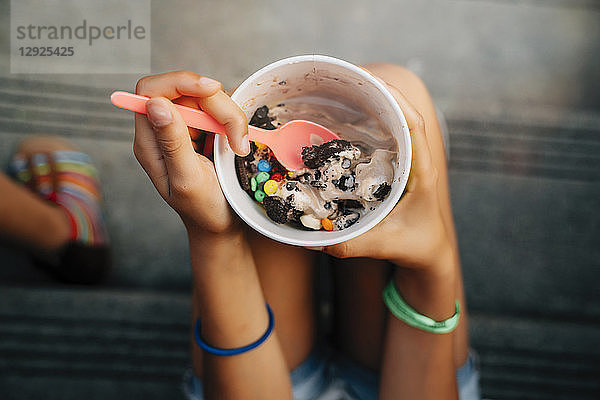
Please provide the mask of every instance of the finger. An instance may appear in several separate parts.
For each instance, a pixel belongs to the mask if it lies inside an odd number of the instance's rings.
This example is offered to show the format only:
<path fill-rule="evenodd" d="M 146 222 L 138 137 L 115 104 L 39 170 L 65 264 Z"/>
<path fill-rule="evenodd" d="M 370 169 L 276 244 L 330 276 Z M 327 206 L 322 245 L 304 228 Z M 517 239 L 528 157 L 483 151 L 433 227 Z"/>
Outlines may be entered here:
<path fill-rule="evenodd" d="M 173 103 L 163 97 L 156 97 L 150 99 L 146 104 L 148 114 L 148 118 L 153 127 L 156 142 L 161 152 L 168 175 L 170 188 L 175 185 L 178 187 L 184 187 L 191 184 L 188 180 L 190 176 L 198 176 L 195 173 L 198 167 L 196 154 L 193 148 L 191 139 L 186 125 Z"/>
<path fill-rule="evenodd" d="M 334 245 L 323 247 L 322 251 L 335 257 L 341 258 L 362 257 L 373 257 L 375 249 L 382 245 L 378 242 L 375 247 L 372 242 L 372 237 L 377 237 L 377 235 L 372 235 L 364 234 L 347 241 Z"/>
<path fill-rule="evenodd" d="M 226 132 L 230 146 L 235 153 L 241 156 L 247 156 L 250 152 L 250 146 L 248 138 L 248 128 L 246 116 L 239 106 L 224 92 L 220 91 L 211 96 L 197 99 L 198 103 L 201 108 L 212 116 L 220 123 L 225 126 Z"/>
<path fill-rule="evenodd" d="M 212 148 L 213 142 L 211 139 L 209 144 L 207 139 L 212 136 L 214 138 L 214 134 L 198 129 L 188 127 L 190 135 L 192 139 L 194 149 L 197 153 L 205 156 L 212 160 L 212 155 L 213 151 Z M 177 99 L 172 102 L 174 103 L 197 109 L 201 108 L 198 102 L 198 98 L 185 96 Z M 211 146 L 209 150 L 205 147 L 209 145 Z"/>
<path fill-rule="evenodd" d="M 223 85 L 210 79 L 188 71 L 180 71 L 146 77 L 139 81 L 135 92 L 150 97 L 159 96 L 175 99 L 185 95 L 191 97 L 177 102 L 190 107 L 192 102 L 212 116 L 220 123 L 225 126 L 226 132 L 230 146 L 236 154 L 244 156 L 250 153 L 250 145 L 248 139 L 247 123 L 246 116 L 236 103 L 221 89 Z M 216 90 L 207 80 L 218 83 L 218 89 Z"/>
<path fill-rule="evenodd" d="M 430 178 L 435 175 L 432 160 L 431 154 L 425 131 L 425 124 L 423 118 L 401 92 L 401 91 L 391 85 L 387 84 L 391 93 L 398 103 L 404 115 L 407 122 L 411 137 L 412 149 L 412 157 L 411 174 L 413 174 L 418 178 Z"/>
<path fill-rule="evenodd" d="M 49 195 L 53 191 L 52 173 L 49 158 L 45 153 L 34 153 L 31 158 L 32 172 L 35 190 L 39 193 L 45 196 Z"/>
<path fill-rule="evenodd" d="M 197 101 L 197 97 L 183 96 L 172 100 L 172 102 L 178 104 L 189 107 L 194 108 L 198 108 L 200 107 Z M 215 93 L 211 93 L 210 95 L 211 95 Z"/>
<path fill-rule="evenodd" d="M 32 188 L 32 172 L 31 168 L 30 161 L 23 153 L 19 152 L 14 155 L 10 165 L 11 174 L 20 182 L 30 188 Z"/>
<path fill-rule="evenodd" d="M 133 148 L 134 155 L 160 194 L 165 195 L 168 191 L 168 177 L 166 168 L 162 153 L 159 147 L 151 124 L 145 115 L 135 113 L 135 132 Z"/>
<path fill-rule="evenodd" d="M 149 97 L 157 97 L 161 96 L 170 99 L 175 99 L 182 96 L 203 97 L 211 96 L 223 89 L 221 83 L 210 78 L 188 71 L 179 71 L 149 76 L 143 78 L 138 81 L 135 93 Z"/>

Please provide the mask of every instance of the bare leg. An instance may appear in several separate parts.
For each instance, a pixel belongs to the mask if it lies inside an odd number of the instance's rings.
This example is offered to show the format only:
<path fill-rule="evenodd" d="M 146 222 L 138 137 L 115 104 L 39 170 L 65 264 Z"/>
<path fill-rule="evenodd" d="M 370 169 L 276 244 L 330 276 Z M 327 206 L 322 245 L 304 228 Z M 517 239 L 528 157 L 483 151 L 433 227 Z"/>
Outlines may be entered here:
<path fill-rule="evenodd" d="M 70 233 L 70 226 L 64 211 L 52 203 L 43 199 L 29 188 L 13 181 L 1 172 L 0 175 L 0 223 L 0 234 L 6 238 L 23 244 L 37 250 L 50 251 L 57 250 L 69 241 Z M 75 149 L 68 142 L 55 137 L 37 137 L 22 142 L 17 152 L 29 159 L 33 153 L 45 153 L 57 150 L 68 150 Z M 35 175 L 31 180 L 35 186 Z"/>
<path fill-rule="evenodd" d="M 314 345 L 314 330 L 315 325 L 313 311 L 313 254 L 305 249 L 282 244 L 267 238 L 253 231 L 248 233 L 263 292 L 267 301 L 273 310 L 275 318 L 275 327 L 288 368 L 292 370 L 307 358 Z M 202 361 L 201 363 L 202 351 L 193 343 L 192 352 L 195 376 L 201 377 Z M 193 300 L 193 322 L 196 318 L 195 303 Z"/>
<path fill-rule="evenodd" d="M 383 334 L 385 327 L 385 308 L 380 294 L 389 277 L 386 264 L 375 260 L 336 260 L 337 298 L 339 319 L 337 327 L 340 331 L 342 350 L 357 362 L 372 369 L 378 368 L 380 364 Z M 433 102 L 423 82 L 413 73 L 402 67 L 389 64 L 372 64 L 365 67 L 372 73 L 401 91 L 421 114 L 425 120 L 427 136 L 434 163 L 439 173 L 439 192 L 448 194 L 441 201 L 441 207 L 446 226 L 450 227 L 453 241 L 456 247 L 456 239 L 449 195 L 447 165 L 443 141 Z M 468 348 L 468 322 L 463 287 L 461 274 L 457 287 L 457 294 L 463 306 L 460 325 L 454 333 L 454 361 L 457 368 L 463 365 L 466 360 Z M 380 317 L 375 321 L 375 315 Z"/>
<path fill-rule="evenodd" d="M 382 350 L 387 312 L 381 298 L 381 294 L 389 279 L 390 268 L 387 262 L 371 259 L 358 258 L 344 260 L 334 259 L 335 295 L 335 330 L 336 344 L 343 353 L 356 362 L 374 371 L 379 370 L 382 358 Z"/>

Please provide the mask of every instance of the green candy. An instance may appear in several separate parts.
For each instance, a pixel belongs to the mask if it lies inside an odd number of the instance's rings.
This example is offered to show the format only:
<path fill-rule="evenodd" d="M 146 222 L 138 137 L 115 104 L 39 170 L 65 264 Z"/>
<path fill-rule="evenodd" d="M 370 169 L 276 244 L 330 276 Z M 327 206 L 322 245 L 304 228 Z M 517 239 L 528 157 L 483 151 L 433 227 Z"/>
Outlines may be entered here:
<path fill-rule="evenodd" d="M 256 180 L 258 184 L 264 183 L 265 182 L 270 179 L 270 175 L 266 172 L 259 172 L 256 176 Z"/>
<path fill-rule="evenodd" d="M 256 190 L 254 194 L 255 200 L 262 203 L 266 195 L 262 190 Z"/>
<path fill-rule="evenodd" d="M 256 191 L 258 187 L 258 183 L 255 177 L 251 177 L 250 182 L 251 191 L 254 192 Z"/>

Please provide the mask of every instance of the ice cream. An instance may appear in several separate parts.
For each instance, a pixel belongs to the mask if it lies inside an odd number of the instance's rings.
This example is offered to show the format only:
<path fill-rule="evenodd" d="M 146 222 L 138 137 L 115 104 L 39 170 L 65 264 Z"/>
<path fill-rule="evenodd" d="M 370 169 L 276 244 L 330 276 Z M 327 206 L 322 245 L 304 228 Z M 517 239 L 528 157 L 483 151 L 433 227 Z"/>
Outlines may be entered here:
<path fill-rule="evenodd" d="M 366 213 L 373 210 L 389 194 L 394 176 L 395 149 L 376 148 L 377 144 L 384 146 L 387 139 L 376 131 L 374 138 L 358 141 L 336 140 L 302 149 L 302 157 L 306 168 L 292 172 L 287 170 L 280 164 L 267 146 L 259 143 L 251 143 L 252 151 L 247 157 L 236 157 L 236 171 L 241 187 L 258 202 L 262 203 L 269 218 L 278 223 L 291 223 L 305 229 L 320 230 L 343 230 L 354 224 Z M 280 118 L 290 111 L 286 104 L 279 104 L 270 111 L 267 106 L 258 108 L 251 119 L 249 124 L 266 129 L 272 129 L 292 118 Z M 360 124 L 353 124 L 345 128 L 352 127 L 355 133 L 360 131 Z M 339 129 L 338 132 L 343 138 L 349 129 Z"/>

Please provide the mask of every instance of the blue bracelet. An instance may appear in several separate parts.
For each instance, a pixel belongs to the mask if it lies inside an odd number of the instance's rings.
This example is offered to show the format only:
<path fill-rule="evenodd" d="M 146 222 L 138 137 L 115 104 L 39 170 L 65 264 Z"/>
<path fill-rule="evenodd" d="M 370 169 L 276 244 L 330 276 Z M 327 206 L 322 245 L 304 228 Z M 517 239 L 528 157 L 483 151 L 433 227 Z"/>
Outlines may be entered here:
<path fill-rule="evenodd" d="M 226 349 L 214 347 L 208 344 L 201 338 L 200 331 L 200 319 L 196 320 L 195 331 L 195 340 L 198 346 L 202 348 L 205 351 L 211 354 L 221 356 L 232 356 L 244 353 L 254 349 L 266 341 L 272 333 L 274 328 L 274 316 L 270 307 L 267 303 L 266 306 L 269 318 L 269 324 L 265 333 L 256 341 L 246 346 L 230 349 Z"/>

